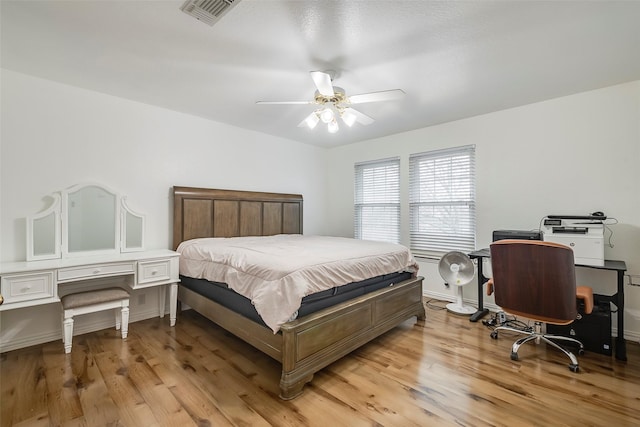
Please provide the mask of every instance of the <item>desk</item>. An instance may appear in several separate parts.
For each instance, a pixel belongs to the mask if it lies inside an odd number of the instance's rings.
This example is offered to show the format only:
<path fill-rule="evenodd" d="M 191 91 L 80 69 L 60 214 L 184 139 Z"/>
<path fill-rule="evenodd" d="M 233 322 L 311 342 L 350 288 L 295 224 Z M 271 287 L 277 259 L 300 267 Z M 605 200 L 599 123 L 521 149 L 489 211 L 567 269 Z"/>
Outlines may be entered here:
<path fill-rule="evenodd" d="M 1 311 L 52 303 L 60 301 L 60 291 L 64 287 L 73 286 L 73 291 L 86 290 L 119 279 L 133 290 L 155 287 L 159 288 L 159 317 L 164 317 L 166 296 L 166 287 L 170 289 L 170 325 L 175 326 L 177 307 L 178 253 L 170 250 L 132 252 L 110 255 L 90 256 L 26 262 L 4 263 L 0 265 L 0 292 L 5 300 L 0 306 Z"/>
<path fill-rule="evenodd" d="M 612 260 L 605 260 L 604 266 L 596 266 L 580 264 L 576 264 L 576 267 L 580 267 L 597 269 L 613 271 L 617 271 L 617 292 L 609 296 L 602 296 L 604 300 L 607 300 L 615 305 L 617 309 L 617 333 L 615 349 L 615 355 L 616 359 L 626 361 L 626 343 L 624 339 L 624 275 L 626 271 L 626 264 L 624 261 Z M 471 316 L 470 321 L 476 322 L 489 312 L 483 308 L 483 286 L 489 279 L 483 275 L 483 258 L 490 258 L 490 250 L 487 248 L 472 252 L 468 254 L 471 259 L 477 259 L 478 283 L 478 311 Z"/>

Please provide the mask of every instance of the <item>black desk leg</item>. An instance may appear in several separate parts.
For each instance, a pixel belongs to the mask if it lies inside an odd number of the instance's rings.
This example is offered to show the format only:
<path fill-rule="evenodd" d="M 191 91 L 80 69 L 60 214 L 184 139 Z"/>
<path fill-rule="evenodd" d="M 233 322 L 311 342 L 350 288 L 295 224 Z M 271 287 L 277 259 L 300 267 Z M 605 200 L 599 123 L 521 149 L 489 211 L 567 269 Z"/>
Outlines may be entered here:
<path fill-rule="evenodd" d="M 485 316 L 489 313 L 489 310 L 487 309 L 481 309 L 479 308 L 475 313 L 470 316 L 470 322 L 476 322 Z"/>
<path fill-rule="evenodd" d="M 478 309 L 475 313 L 470 316 L 470 322 L 476 322 L 485 316 L 489 313 L 489 309 L 484 309 L 483 304 L 483 284 L 487 281 L 483 274 L 483 270 L 482 266 L 483 262 L 483 257 L 477 258 L 478 282 Z"/>
<path fill-rule="evenodd" d="M 617 333 L 615 351 L 615 356 L 617 360 L 627 361 L 626 348 L 626 342 L 624 338 L 624 271 L 618 270 L 617 274 L 618 286 L 616 298 L 617 314 Z"/>

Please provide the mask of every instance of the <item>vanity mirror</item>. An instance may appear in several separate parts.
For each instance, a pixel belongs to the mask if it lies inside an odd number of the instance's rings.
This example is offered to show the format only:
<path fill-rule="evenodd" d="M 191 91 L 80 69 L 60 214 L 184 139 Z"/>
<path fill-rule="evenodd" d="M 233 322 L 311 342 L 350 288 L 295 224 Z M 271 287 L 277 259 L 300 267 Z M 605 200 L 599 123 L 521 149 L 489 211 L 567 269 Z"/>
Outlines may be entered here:
<path fill-rule="evenodd" d="M 105 186 L 94 184 L 80 184 L 52 195 L 53 203 L 42 212 L 27 218 L 27 260 L 29 261 L 80 256 L 139 251 L 144 250 L 144 216 L 136 213 L 129 208 L 123 196 Z"/>

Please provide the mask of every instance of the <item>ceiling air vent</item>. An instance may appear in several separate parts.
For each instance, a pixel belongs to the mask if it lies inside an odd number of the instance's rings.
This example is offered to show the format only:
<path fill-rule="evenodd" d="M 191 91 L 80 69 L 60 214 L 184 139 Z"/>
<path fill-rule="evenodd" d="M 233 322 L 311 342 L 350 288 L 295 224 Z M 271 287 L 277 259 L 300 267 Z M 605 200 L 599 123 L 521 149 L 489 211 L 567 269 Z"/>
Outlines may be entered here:
<path fill-rule="evenodd" d="M 180 8 L 182 11 L 211 26 L 216 22 L 227 12 L 237 4 L 241 0 L 187 0 Z"/>

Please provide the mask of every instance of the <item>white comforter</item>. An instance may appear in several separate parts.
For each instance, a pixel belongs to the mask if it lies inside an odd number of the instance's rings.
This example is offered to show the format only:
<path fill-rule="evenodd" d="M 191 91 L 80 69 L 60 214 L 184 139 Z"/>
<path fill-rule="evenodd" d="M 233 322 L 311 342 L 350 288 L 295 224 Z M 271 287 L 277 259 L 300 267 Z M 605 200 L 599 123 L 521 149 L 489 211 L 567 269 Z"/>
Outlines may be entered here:
<path fill-rule="evenodd" d="M 267 325 L 276 333 L 282 324 L 294 317 L 304 296 L 324 290 L 381 275 L 402 271 L 417 272 L 418 267 L 409 250 L 404 246 L 395 244 L 336 237 L 293 235 L 277 235 L 260 237 L 206 238 L 189 240 L 180 244 L 177 250 L 180 254 L 180 274 L 190 277 L 225 283 L 232 289 L 251 300 L 257 311 Z"/>

